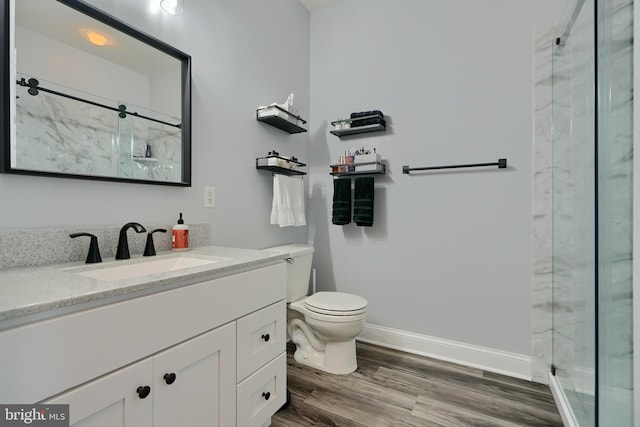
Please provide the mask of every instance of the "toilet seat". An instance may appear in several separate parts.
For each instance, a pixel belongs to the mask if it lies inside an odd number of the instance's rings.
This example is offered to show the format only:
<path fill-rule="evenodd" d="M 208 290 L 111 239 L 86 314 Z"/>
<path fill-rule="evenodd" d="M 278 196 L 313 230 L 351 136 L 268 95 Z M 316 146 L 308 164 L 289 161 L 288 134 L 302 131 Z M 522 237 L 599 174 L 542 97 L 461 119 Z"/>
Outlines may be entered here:
<path fill-rule="evenodd" d="M 319 314 L 334 316 L 356 316 L 365 313 L 368 305 L 367 300 L 359 296 L 351 294 L 338 292 L 318 292 L 305 299 L 303 303 L 305 308 L 310 311 Z"/>

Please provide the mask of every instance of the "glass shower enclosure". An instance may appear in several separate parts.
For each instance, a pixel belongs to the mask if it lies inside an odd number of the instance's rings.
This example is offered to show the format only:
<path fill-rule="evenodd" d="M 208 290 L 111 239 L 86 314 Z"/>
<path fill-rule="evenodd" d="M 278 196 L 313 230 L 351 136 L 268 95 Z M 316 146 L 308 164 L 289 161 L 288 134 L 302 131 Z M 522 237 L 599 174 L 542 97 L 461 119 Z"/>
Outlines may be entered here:
<path fill-rule="evenodd" d="M 632 231 L 632 176 L 633 10 L 633 0 L 570 0 L 557 33 L 553 54 L 553 293 L 553 359 L 552 372 L 561 388 L 571 423 L 581 426 L 633 426 Z"/>
<path fill-rule="evenodd" d="M 24 170 L 63 173 L 71 172 L 78 175 L 112 177 L 156 181 L 181 182 L 182 142 L 182 127 L 179 118 L 160 113 L 124 100 L 113 100 L 18 73 L 16 88 L 16 120 L 15 167 Z"/>

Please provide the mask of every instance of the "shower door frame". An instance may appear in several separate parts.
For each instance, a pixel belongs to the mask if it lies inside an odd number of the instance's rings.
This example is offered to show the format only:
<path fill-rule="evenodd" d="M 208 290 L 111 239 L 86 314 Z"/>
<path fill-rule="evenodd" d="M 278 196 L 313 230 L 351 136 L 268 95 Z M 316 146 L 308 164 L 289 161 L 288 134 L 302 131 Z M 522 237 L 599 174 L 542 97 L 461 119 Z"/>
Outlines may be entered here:
<path fill-rule="evenodd" d="M 639 327 L 634 327 L 633 337 L 634 341 L 633 347 L 634 391 L 633 397 L 634 405 L 634 421 L 636 425 L 640 423 L 640 328 L 640 294 L 640 258 L 634 258 L 632 270 L 633 278 L 633 325 Z M 634 220 L 633 229 L 633 254 L 640 253 L 640 222 L 634 219 L 640 217 L 640 173 L 633 173 L 633 216 Z M 633 88 L 640 88 L 640 8 L 634 6 L 634 30 L 633 28 L 635 42 L 633 47 L 634 65 Z M 640 129 L 640 100 L 637 96 L 633 96 L 633 171 L 640 171 L 640 150 L 636 149 L 640 146 L 640 132 L 635 132 Z"/>

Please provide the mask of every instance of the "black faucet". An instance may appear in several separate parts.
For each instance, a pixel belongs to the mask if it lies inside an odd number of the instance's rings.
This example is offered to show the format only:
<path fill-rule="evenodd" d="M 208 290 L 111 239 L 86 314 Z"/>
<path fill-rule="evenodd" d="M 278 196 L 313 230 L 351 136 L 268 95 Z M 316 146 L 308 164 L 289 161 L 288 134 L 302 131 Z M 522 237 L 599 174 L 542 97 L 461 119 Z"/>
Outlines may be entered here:
<path fill-rule="evenodd" d="M 146 245 L 144 251 L 143 256 L 155 256 L 156 254 L 155 248 L 154 245 L 153 236 L 152 238 L 153 233 L 160 232 L 165 233 L 168 231 L 165 229 L 155 229 L 147 234 L 147 238 Z"/>
<path fill-rule="evenodd" d="M 86 236 L 91 238 L 90 245 L 87 257 L 85 263 L 97 263 L 102 262 L 101 257 L 99 250 L 97 237 L 92 234 L 84 232 L 80 232 L 78 233 L 74 233 L 70 234 L 70 238 L 74 238 L 82 236 Z"/>
<path fill-rule="evenodd" d="M 120 231 L 118 244 L 115 259 L 117 260 L 126 259 L 130 258 L 127 235 L 127 229 L 132 228 L 138 233 L 142 233 L 147 231 L 141 224 L 134 222 L 129 222 L 122 227 Z"/>

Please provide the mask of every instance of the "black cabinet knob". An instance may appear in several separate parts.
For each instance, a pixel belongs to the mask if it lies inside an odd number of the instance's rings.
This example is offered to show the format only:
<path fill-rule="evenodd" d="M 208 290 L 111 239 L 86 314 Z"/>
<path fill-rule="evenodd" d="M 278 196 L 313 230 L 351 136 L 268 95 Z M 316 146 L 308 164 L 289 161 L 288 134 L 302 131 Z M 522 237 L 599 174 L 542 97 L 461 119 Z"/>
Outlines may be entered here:
<path fill-rule="evenodd" d="M 143 399 L 147 397 L 150 393 L 151 391 L 151 387 L 147 385 L 148 386 L 141 386 L 136 389 L 138 390 L 136 390 L 139 397 L 139 398 Z"/>
<path fill-rule="evenodd" d="M 166 383 L 166 384 L 170 385 L 174 383 L 176 379 L 176 374 L 174 373 L 165 373 L 163 377 Z"/>
<path fill-rule="evenodd" d="M 262 398 L 263 396 L 265 400 L 269 400 L 271 395 L 270 392 L 263 392 L 262 394 Z"/>
<path fill-rule="evenodd" d="M 267 334 L 264 334 L 260 337 L 266 342 L 268 342 L 270 338 L 270 336 L 267 332 Z"/>

